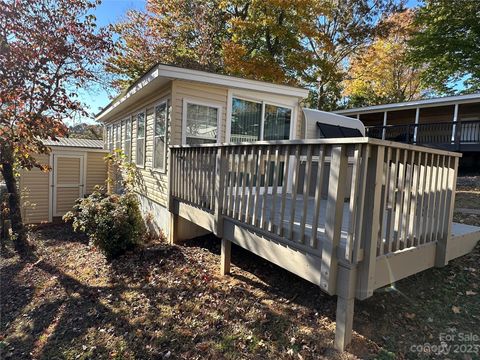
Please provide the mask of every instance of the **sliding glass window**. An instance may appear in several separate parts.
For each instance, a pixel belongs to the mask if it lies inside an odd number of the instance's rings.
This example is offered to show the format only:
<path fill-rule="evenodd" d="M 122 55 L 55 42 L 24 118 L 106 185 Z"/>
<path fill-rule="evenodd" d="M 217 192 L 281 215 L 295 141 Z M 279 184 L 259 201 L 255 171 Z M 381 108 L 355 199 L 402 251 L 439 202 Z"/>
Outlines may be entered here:
<path fill-rule="evenodd" d="M 291 109 L 268 104 L 265 104 L 265 112 L 264 133 L 263 140 L 288 140 L 290 136 L 291 112 L 292 113 Z"/>
<path fill-rule="evenodd" d="M 236 98 L 232 98 L 231 132 L 230 139 L 231 143 L 246 142 L 251 142 L 261 140 L 285 140 L 290 138 L 291 120 L 293 111 L 289 108 L 269 104 L 265 102 L 257 102 Z M 262 113 L 263 115 L 263 123 L 262 120 Z"/>
<path fill-rule="evenodd" d="M 231 128 L 231 134 L 230 141 L 235 143 L 244 142 L 251 142 L 260 140 L 261 136 L 262 103 L 243 100 L 242 99 L 232 98 L 232 105 Z"/>

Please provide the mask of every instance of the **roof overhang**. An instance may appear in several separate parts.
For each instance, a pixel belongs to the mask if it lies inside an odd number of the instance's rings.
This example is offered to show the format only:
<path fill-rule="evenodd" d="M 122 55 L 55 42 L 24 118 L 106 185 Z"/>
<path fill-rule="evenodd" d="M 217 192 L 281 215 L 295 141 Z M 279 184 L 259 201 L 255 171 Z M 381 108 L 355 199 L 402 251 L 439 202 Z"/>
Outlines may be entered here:
<path fill-rule="evenodd" d="M 378 112 L 406 110 L 410 109 L 439 106 L 445 106 L 466 103 L 480 102 L 480 92 L 475 94 L 461 95 L 436 98 L 414 101 L 400 103 L 396 103 L 372 106 L 363 107 L 343 110 L 335 111 L 336 114 L 347 115 Z"/>
<path fill-rule="evenodd" d="M 309 91 L 305 89 L 253 80 L 196 70 L 182 68 L 163 64 L 160 64 L 155 66 L 133 84 L 130 87 L 125 93 L 114 100 L 95 116 L 97 121 L 106 121 L 117 114 L 123 109 L 132 104 L 149 91 L 154 90 L 163 86 L 171 80 L 183 80 L 199 82 L 208 84 L 225 86 L 230 88 L 234 88 L 275 94 L 279 95 L 295 97 L 301 99 L 305 99 L 308 95 Z"/>

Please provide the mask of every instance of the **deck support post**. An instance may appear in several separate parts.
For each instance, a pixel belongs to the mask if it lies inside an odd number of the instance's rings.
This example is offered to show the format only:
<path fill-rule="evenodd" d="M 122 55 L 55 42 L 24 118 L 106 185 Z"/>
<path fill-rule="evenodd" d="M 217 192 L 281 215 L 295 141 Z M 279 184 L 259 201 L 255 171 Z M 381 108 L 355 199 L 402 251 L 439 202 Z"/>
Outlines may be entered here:
<path fill-rule="evenodd" d="M 337 294 L 336 327 L 334 347 L 340 351 L 344 351 L 346 346 L 350 344 L 352 338 L 354 309 L 355 293 L 357 273 L 356 265 L 339 263 L 337 277 Z"/>
<path fill-rule="evenodd" d="M 221 243 L 221 266 L 220 271 L 222 276 L 226 275 L 230 273 L 231 255 L 231 241 L 228 240 L 224 238 L 222 238 Z"/>
<path fill-rule="evenodd" d="M 179 215 L 170 212 L 170 219 L 169 234 L 168 241 L 170 245 L 173 245 L 178 243 L 179 242 L 178 237 L 178 231 Z"/>

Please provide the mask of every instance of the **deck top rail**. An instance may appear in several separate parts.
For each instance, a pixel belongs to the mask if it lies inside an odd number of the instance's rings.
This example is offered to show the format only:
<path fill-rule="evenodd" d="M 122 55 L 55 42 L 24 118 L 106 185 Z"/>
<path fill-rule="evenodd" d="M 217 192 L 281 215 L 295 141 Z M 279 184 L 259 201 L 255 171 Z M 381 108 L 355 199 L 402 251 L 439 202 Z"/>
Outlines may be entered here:
<path fill-rule="evenodd" d="M 202 211 L 213 219 L 215 225 L 212 231 L 222 238 L 225 224 L 233 224 L 256 234 L 263 238 L 302 253 L 318 262 L 320 274 L 317 284 L 329 294 L 337 293 L 337 269 L 339 264 L 358 266 L 357 298 L 370 297 L 375 289 L 374 276 L 376 259 L 434 243 L 438 244 L 436 263 L 446 263 L 446 250 L 452 224 L 454 194 L 459 154 L 452 152 L 369 138 L 349 138 L 245 143 L 235 144 L 211 144 L 196 146 L 172 146 L 170 168 L 170 207 L 173 212 L 173 202 L 187 204 Z"/>

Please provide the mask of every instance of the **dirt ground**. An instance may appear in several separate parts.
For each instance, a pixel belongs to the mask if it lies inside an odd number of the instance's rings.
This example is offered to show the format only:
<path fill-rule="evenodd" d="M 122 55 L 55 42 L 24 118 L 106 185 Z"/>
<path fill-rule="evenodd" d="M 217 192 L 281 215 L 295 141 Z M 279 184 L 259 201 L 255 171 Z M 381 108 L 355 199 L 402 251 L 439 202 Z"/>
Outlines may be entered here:
<path fill-rule="evenodd" d="M 380 290 L 368 300 L 355 302 L 354 341 L 343 355 L 333 350 L 336 298 L 324 294 L 315 286 L 237 247 L 232 248 L 232 275 L 223 278 L 218 275 L 220 249 L 218 240 L 211 237 L 200 238 L 179 246 L 171 246 L 161 241 L 156 241 L 109 263 L 81 235 L 73 233 L 66 224 L 32 228 L 29 241 L 36 247 L 34 257 L 21 259 L 7 247 L 1 253 L 0 272 L 0 343 L 1 359 L 318 359 L 346 359 L 363 358 L 398 359 L 437 358 L 426 345 L 439 345 L 447 336 L 448 344 L 462 350 L 440 357 L 451 359 L 477 359 L 480 339 L 466 339 L 459 334 L 480 335 L 480 245 L 473 253 L 450 262 L 447 267 L 428 270 Z M 480 187 L 477 178 L 472 182 L 460 183 L 456 206 L 480 209 Z M 456 221 L 480 225 L 479 215 L 455 213 Z"/>

